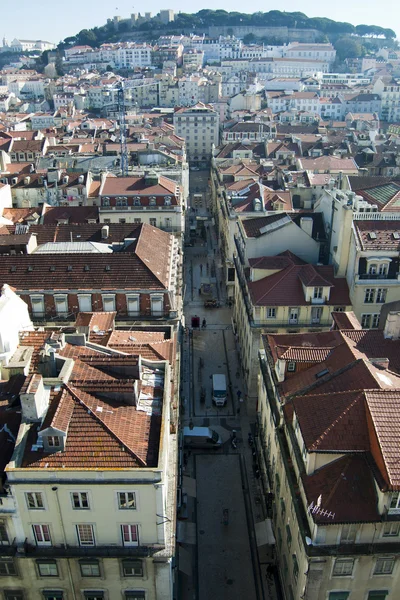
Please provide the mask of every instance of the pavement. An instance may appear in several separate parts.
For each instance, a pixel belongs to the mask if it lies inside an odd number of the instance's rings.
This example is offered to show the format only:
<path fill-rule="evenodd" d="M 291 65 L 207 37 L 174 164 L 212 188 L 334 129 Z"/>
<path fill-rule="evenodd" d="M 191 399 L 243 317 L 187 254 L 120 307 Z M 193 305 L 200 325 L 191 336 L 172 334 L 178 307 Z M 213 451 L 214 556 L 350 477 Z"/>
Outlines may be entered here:
<path fill-rule="evenodd" d="M 209 426 L 220 434 L 223 442 L 222 449 L 215 451 L 200 450 L 184 451 L 183 475 L 188 478 L 183 488 L 184 507 L 178 527 L 178 539 L 185 561 L 185 573 L 180 571 L 178 591 L 179 599 L 206 600 L 217 597 L 222 599 L 275 600 L 282 598 L 277 574 L 270 575 L 274 549 L 272 545 L 261 543 L 257 533 L 266 521 L 265 491 L 256 475 L 252 450 L 247 442 L 248 432 L 255 432 L 256 413 L 246 402 L 246 391 L 241 378 L 235 339 L 232 328 L 232 311 L 226 304 L 225 290 L 219 279 L 222 268 L 217 239 L 210 215 L 210 199 L 207 188 L 208 172 L 191 172 L 191 190 L 196 194 L 203 190 L 203 203 L 197 205 L 197 216 L 206 217 L 206 238 L 196 240 L 195 245 L 185 249 L 185 273 L 184 314 L 186 329 L 182 339 L 181 425 Z M 224 373 L 227 379 L 228 395 L 226 406 L 217 409 L 211 402 L 211 377 L 213 373 Z M 221 303 L 221 308 L 209 309 L 204 308 L 204 297 L 197 292 L 208 269 L 213 293 Z M 198 316 L 201 322 L 206 318 L 206 328 L 198 330 L 190 328 L 192 316 Z M 233 428 L 236 432 L 238 443 L 235 450 L 230 443 Z M 228 508 L 229 525 L 223 523 L 223 508 Z M 206 402 L 199 401 L 201 386 L 206 390 Z M 192 218 L 194 212 L 188 209 L 188 218 Z"/>

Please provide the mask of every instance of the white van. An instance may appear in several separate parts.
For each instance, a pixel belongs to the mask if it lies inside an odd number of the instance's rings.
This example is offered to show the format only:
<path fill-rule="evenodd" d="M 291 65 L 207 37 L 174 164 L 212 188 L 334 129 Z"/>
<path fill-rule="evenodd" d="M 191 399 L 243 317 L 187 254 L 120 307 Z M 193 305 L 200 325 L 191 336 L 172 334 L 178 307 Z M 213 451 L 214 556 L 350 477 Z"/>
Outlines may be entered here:
<path fill-rule="evenodd" d="M 222 407 L 225 405 L 227 397 L 227 393 L 226 378 L 224 374 L 212 374 L 212 384 L 213 388 L 212 395 L 212 400 L 217 407 Z"/>
<path fill-rule="evenodd" d="M 221 447 L 222 443 L 221 438 L 217 432 L 210 428 L 206 427 L 193 427 L 192 429 L 189 427 L 184 427 L 183 431 L 184 441 L 184 446 L 188 448 L 201 448 L 210 449 L 208 448 L 216 449 Z"/>

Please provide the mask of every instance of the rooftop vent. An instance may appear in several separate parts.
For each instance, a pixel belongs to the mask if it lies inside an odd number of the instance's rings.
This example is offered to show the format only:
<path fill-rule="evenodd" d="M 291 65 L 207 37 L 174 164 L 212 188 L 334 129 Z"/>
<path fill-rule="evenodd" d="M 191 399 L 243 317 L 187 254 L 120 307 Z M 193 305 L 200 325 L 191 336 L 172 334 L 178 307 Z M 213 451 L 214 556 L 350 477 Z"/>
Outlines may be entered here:
<path fill-rule="evenodd" d="M 375 232 L 369 232 L 369 239 L 372 240 L 376 240 L 377 238 L 377 236 Z"/>

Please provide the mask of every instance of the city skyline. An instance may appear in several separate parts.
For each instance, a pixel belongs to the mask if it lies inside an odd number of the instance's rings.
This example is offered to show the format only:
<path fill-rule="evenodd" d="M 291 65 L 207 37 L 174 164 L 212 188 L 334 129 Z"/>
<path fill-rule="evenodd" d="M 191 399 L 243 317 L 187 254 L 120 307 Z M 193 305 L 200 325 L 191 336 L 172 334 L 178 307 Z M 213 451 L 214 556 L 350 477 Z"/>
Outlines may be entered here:
<path fill-rule="evenodd" d="M 158 13 L 160 9 L 171 8 L 176 12 L 187 11 L 187 5 L 179 0 L 167 4 L 150 1 L 145 7 L 134 5 L 131 0 L 118 0 L 114 9 L 107 5 L 101 5 L 93 12 L 91 5 L 73 0 L 69 2 L 70 13 L 64 15 L 62 20 L 54 20 L 54 5 L 48 0 L 42 0 L 39 19 L 37 7 L 26 0 L 21 0 L 12 11 L 3 13 L 1 37 L 5 37 L 9 41 L 15 38 L 30 39 L 41 39 L 56 43 L 67 37 L 76 35 L 81 29 L 104 25 L 108 19 L 117 14 L 126 19 L 133 12 L 151 11 L 154 15 Z M 360 24 L 377 25 L 382 27 L 391 28 L 397 33 L 397 23 L 400 18 L 400 10 L 387 0 L 383 0 L 380 4 L 380 10 L 376 11 L 376 4 L 369 1 L 363 3 L 363 11 L 361 15 L 357 5 L 350 5 L 343 0 L 339 0 L 322 8 L 312 0 L 305 0 L 300 11 L 311 17 L 324 17 L 339 21 L 346 21 L 356 25 Z M 278 6 L 266 6 L 260 0 L 256 0 L 252 5 L 252 12 L 282 9 L 292 12 L 300 10 L 297 4 L 294 0 L 288 0 Z M 228 11 L 243 10 L 241 3 L 224 0 L 217 5 L 219 9 Z M 216 9 L 215 5 L 207 3 L 198 9 L 205 8 Z M 79 12 L 79 23 L 76 17 Z"/>

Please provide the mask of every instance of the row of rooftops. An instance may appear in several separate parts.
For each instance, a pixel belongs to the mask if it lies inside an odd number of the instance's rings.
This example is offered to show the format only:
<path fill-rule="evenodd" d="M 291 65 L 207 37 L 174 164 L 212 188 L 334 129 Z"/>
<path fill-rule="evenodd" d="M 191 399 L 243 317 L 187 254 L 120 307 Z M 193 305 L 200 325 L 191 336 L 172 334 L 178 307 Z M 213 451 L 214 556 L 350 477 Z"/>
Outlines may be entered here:
<path fill-rule="evenodd" d="M 310 512 L 315 521 L 320 524 L 333 523 L 328 513 L 335 514 L 335 523 L 381 521 L 381 516 L 378 507 L 375 486 L 383 492 L 400 489 L 400 470 L 398 464 L 399 431 L 398 410 L 400 399 L 400 342 L 397 334 L 394 338 L 385 337 L 393 334 L 393 323 L 385 330 L 363 330 L 353 313 L 333 313 L 336 330 L 318 333 L 264 335 L 264 345 L 277 387 L 279 401 L 283 409 L 283 417 L 288 427 L 299 430 L 308 453 L 322 453 L 334 455 L 327 463 L 310 474 L 303 473 L 302 482 L 309 505 L 318 498 L 325 511 Z M 399 313 L 392 313 L 391 318 L 399 320 Z M 288 363 L 292 365 L 288 372 Z"/>
<path fill-rule="evenodd" d="M 162 428 L 169 394 L 165 387 L 169 381 L 167 374 L 168 364 L 172 365 L 176 342 L 170 327 L 159 327 L 157 331 L 144 329 L 125 331 L 115 331 L 115 313 L 80 313 L 74 328 L 68 334 L 57 330 L 21 332 L 20 345 L 8 364 L 10 378 L 0 383 L 0 423 L 8 426 L 0 432 L 2 451 L 1 467 L 40 469 L 123 469 L 156 468 L 160 462 Z M 50 359 L 53 352 L 57 361 Z M 16 439 L 19 445 L 14 448 Z"/>

